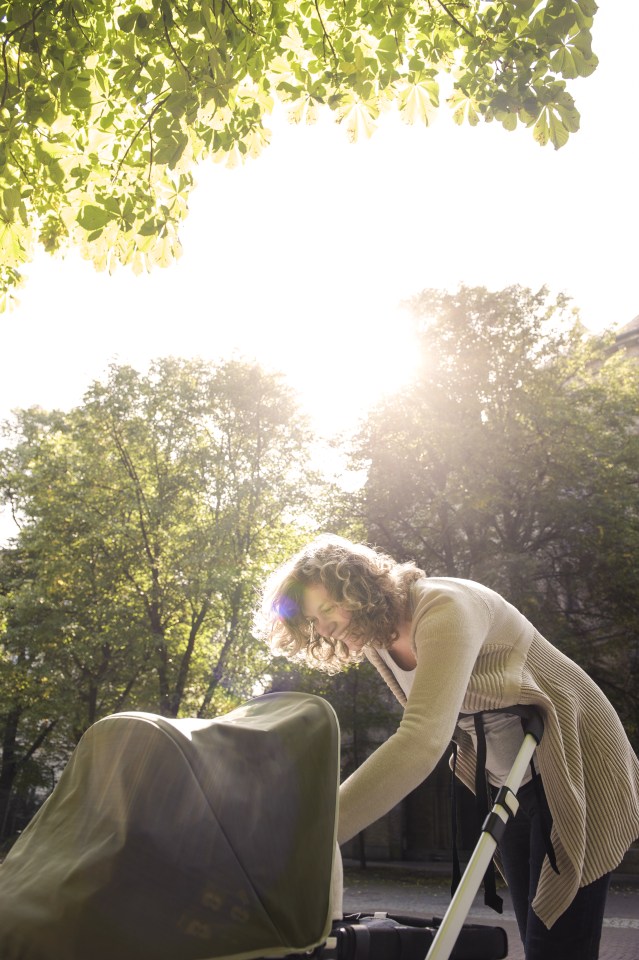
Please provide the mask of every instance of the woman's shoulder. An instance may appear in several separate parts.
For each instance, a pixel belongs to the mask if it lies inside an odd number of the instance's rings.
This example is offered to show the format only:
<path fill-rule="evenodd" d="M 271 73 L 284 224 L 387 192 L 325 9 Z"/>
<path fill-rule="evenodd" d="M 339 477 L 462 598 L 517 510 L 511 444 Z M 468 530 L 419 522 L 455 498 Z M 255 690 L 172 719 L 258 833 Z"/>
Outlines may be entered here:
<path fill-rule="evenodd" d="M 413 584 L 411 597 L 412 617 L 415 632 L 428 631 L 428 625 L 436 617 L 450 626 L 472 625 L 476 631 L 482 632 L 497 644 L 512 643 L 514 639 L 522 637 L 529 644 L 535 628 L 521 611 L 493 589 L 473 580 L 448 577 L 422 577 Z"/>
<path fill-rule="evenodd" d="M 437 576 L 424 576 L 414 582 L 411 587 L 410 601 L 413 617 L 419 617 L 425 613 L 447 607 L 454 608 L 461 614 L 463 610 L 469 615 L 487 617 L 490 622 L 512 622 L 526 619 L 522 613 L 500 594 L 493 589 L 477 581 L 461 578 Z"/>
<path fill-rule="evenodd" d="M 457 619 L 475 618 L 489 623 L 492 619 L 495 606 L 502 602 L 498 594 L 477 582 L 461 578 L 424 576 L 411 584 L 410 607 L 414 624 L 425 618 L 430 619 L 434 616 Z"/>
<path fill-rule="evenodd" d="M 506 602 L 496 591 L 476 581 L 468 579 L 442 576 L 424 576 L 414 581 L 411 587 L 412 597 L 419 600 L 439 595 L 453 598 L 465 599 L 470 597 L 481 598 L 484 602 L 489 600 Z"/>

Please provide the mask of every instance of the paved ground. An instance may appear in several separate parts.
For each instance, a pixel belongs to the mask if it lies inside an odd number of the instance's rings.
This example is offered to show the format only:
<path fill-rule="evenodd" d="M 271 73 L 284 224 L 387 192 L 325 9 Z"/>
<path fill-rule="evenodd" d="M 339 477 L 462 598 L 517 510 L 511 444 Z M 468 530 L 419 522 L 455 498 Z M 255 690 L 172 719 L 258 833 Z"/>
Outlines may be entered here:
<path fill-rule="evenodd" d="M 376 865 L 363 870 L 347 864 L 345 868 L 344 887 L 344 913 L 362 910 L 383 910 L 421 917 L 443 916 L 450 900 L 449 875 L 444 868 L 442 877 L 425 876 L 423 871 Z M 610 888 L 600 952 L 600 960 L 639 960 L 639 875 L 635 878 L 615 878 Z M 507 889 L 499 889 L 504 901 L 504 912 L 501 916 L 483 905 L 483 894 L 479 894 L 469 915 L 469 921 L 501 926 L 507 931 L 509 945 L 508 960 L 524 960 L 524 955 Z"/>

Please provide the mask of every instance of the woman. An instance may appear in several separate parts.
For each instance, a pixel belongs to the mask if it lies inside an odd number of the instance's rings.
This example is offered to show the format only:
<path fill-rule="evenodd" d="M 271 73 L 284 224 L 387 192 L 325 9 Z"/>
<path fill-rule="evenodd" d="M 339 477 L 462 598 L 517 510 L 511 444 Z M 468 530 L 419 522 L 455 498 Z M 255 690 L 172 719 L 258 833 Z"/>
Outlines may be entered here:
<path fill-rule="evenodd" d="M 399 564 L 370 548 L 333 536 L 322 536 L 299 553 L 271 576 L 264 592 L 261 629 L 276 652 L 332 673 L 365 656 L 373 663 L 405 708 L 398 730 L 341 785 L 338 840 L 342 844 L 393 807 L 429 775 L 454 738 L 458 746 L 457 774 L 469 787 L 474 788 L 476 732 L 472 715 L 515 705 L 534 705 L 543 715 L 546 730 L 535 757 L 543 789 L 528 781 L 519 791 L 520 809 L 500 844 L 500 856 L 528 960 L 589 960 L 597 958 L 610 871 L 617 867 L 631 843 L 639 836 L 639 764 L 617 715 L 603 693 L 581 669 L 544 639 L 527 619 L 497 593 L 477 583 L 461 579 L 429 577 L 412 564 Z M 520 719 L 502 713 L 486 718 L 486 770 L 493 789 L 503 781 L 522 741 Z M 543 841 L 544 810 L 551 827 L 552 864 Z"/>

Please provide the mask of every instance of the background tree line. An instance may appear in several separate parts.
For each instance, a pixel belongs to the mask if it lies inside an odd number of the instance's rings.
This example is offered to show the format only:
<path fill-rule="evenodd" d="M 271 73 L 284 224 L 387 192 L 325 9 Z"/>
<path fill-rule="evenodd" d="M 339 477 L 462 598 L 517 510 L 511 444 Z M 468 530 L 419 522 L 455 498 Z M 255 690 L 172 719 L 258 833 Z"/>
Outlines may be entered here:
<path fill-rule="evenodd" d="M 320 528 L 376 543 L 400 560 L 413 559 L 428 573 L 475 578 L 496 588 L 527 613 L 542 632 L 588 669 L 615 704 L 636 744 L 639 732 L 639 620 L 636 603 L 639 365 L 614 348 L 614 338 L 587 337 L 565 301 L 516 287 L 496 293 L 464 286 L 455 294 L 424 290 L 411 304 L 420 341 L 420 369 L 410 384 L 372 411 L 355 437 L 342 441 L 364 482 L 353 494 L 335 478 L 316 476 L 309 466 L 308 426 L 283 380 L 251 364 L 160 360 L 146 373 L 113 365 L 104 381 L 91 385 L 81 405 L 67 412 L 20 409 L 6 426 L 0 468 L 2 496 L 20 518 L 20 532 L 0 555 L 0 829 L 4 838 L 20 827 L 52 784 L 84 729 L 101 716 L 123 709 L 148 710 L 166 715 L 214 716 L 261 690 L 295 686 L 325 695 L 337 709 L 344 735 L 344 770 L 350 773 L 388 732 L 399 716 L 373 676 L 361 667 L 331 680 L 272 661 L 251 635 L 252 614 L 262 577 Z"/>
<path fill-rule="evenodd" d="M 352 138 L 370 135 L 381 112 L 393 103 L 406 123 L 429 123 L 441 105 L 441 75 L 449 75 L 452 88 L 447 101 L 457 124 L 495 121 L 510 131 L 523 124 L 540 144 L 560 148 L 579 127 L 580 117 L 568 84 L 593 73 L 599 61 L 592 49 L 591 29 L 597 9 L 596 0 L 502 0 L 497 4 L 467 4 L 458 7 L 407 0 L 401 4 L 292 0 L 175 3 L 168 0 L 77 0 L 72 4 L 0 1 L 0 311 L 7 303 L 37 245 L 49 253 L 74 244 L 99 267 L 130 264 L 136 272 L 169 263 L 180 251 L 179 231 L 187 212 L 195 164 L 206 157 L 233 163 L 259 155 L 270 139 L 269 118 L 277 101 L 284 105 L 293 121 L 315 121 L 319 109 L 331 110 Z"/>
<path fill-rule="evenodd" d="M 635 741 L 639 732 L 639 640 L 636 596 L 639 537 L 639 362 L 614 349 L 614 339 L 588 337 L 563 298 L 551 301 L 545 293 L 512 287 L 495 294 L 481 289 L 463 289 L 454 295 L 426 289 L 411 303 L 421 328 L 421 364 L 416 381 L 371 414 L 354 443 L 354 461 L 366 470 L 367 479 L 356 501 L 366 537 L 400 559 L 414 559 L 427 573 L 475 579 L 496 589 L 526 614 L 543 634 L 581 664 L 614 702 Z"/>
<path fill-rule="evenodd" d="M 306 512 L 315 487 L 307 466 L 304 423 L 285 385 L 256 366 L 230 363 L 215 367 L 196 362 L 161 360 L 145 376 L 125 366 L 112 367 L 105 382 L 92 384 L 82 405 L 66 413 L 36 409 L 18 411 L 9 428 L 1 465 L 4 496 L 21 516 L 21 529 L 14 545 L 3 552 L 0 573 L 2 597 L 0 823 L 9 828 L 15 802 L 37 787 L 51 785 L 70 749 L 90 724 L 106 714 L 132 707 L 174 717 L 179 714 L 216 715 L 249 696 L 268 666 L 265 652 L 250 641 L 256 587 L 265 570 L 282 559 L 299 543 L 300 528 L 291 519 Z"/>

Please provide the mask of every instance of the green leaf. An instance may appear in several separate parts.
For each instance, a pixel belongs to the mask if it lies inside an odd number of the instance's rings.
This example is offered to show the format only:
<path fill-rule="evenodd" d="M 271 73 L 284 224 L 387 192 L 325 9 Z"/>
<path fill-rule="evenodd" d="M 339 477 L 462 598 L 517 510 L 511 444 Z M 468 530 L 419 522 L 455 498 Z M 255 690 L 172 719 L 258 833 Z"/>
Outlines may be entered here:
<path fill-rule="evenodd" d="M 183 115 L 187 107 L 192 101 L 192 94 L 189 90 L 184 92 L 174 92 L 167 98 L 165 106 L 168 112 L 174 117 L 178 118 Z"/>
<path fill-rule="evenodd" d="M 593 17 L 597 11 L 598 5 L 595 0 L 577 0 L 579 7 L 584 14 L 588 17 Z"/>
<path fill-rule="evenodd" d="M 69 98 L 73 105 L 83 110 L 90 108 L 92 100 L 90 92 L 88 88 L 84 86 L 74 86 L 69 92 Z"/>
<path fill-rule="evenodd" d="M 87 204 L 81 208 L 76 221 L 85 229 L 89 231 L 101 230 L 113 219 L 113 215 L 102 207 L 91 204 Z"/>
<path fill-rule="evenodd" d="M 143 223 L 142 225 L 138 230 L 138 234 L 141 236 L 152 236 L 158 232 L 158 221 L 156 218 L 152 218 Z"/>
<path fill-rule="evenodd" d="M 3 204 L 6 210 L 10 211 L 18 207 L 21 202 L 21 194 L 19 186 L 14 186 L 4 190 L 2 196 Z"/>
<path fill-rule="evenodd" d="M 438 105 L 438 88 L 436 83 L 430 82 L 421 83 L 408 85 L 399 95 L 399 103 L 400 115 L 405 122 L 411 124 L 418 122 L 428 125 L 433 117 Z"/>
<path fill-rule="evenodd" d="M 130 33 L 134 28 L 137 18 L 137 12 L 130 12 L 119 17 L 118 18 L 118 26 L 121 31 L 126 34 Z"/>
<path fill-rule="evenodd" d="M 381 40 L 377 48 L 377 54 L 381 62 L 393 62 L 398 58 L 399 54 L 397 42 L 393 36 L 384 36 Z"/>
<path fill-rule="evenodd" d="M 168 28 L 173 25 L 174 20 L 172 7 L 170 3 L 165 0 L 161 0 L 160 7 L 162 16 Z"/>
<path fill-rule="evenodd" d="M 534 138 L 541 146 L 545 146 L 549 142 L 550 134 L 548 120 L 545 110 L 538 119 L 535 125 L 533 133 Z"/>
<path fill-rule="evenodd" d="M 176 131 L 173 135 L 162 140 L 158 144 L 155 153 L 156 162 L 160 164 L 166 164 L 172 169 L 176 166 L 188 144 L 189 140 L 188 136 L 180 131 Z"/>
<path fill-rule="evenodd" d="M 135 34 L 142 34 L 147 31 L 150 21 L 148 16 L 146 12 L 142 11 L 137 15 L 135 22 Z"/>

